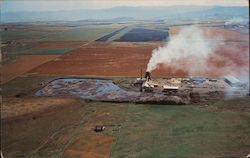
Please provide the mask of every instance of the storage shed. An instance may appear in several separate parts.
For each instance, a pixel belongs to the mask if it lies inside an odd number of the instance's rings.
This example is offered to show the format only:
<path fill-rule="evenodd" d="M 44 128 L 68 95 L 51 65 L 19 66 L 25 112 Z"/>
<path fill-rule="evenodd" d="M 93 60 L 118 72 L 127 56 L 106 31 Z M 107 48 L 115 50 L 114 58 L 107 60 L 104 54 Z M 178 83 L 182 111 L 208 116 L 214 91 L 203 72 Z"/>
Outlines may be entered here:
<path fill-rule="evenodd" d="M 178 92 L 179 88 L 178 86 L 170 86 L 164 85 L 163 88 L 163 90 L 161 91 L 166 92 Z"/>

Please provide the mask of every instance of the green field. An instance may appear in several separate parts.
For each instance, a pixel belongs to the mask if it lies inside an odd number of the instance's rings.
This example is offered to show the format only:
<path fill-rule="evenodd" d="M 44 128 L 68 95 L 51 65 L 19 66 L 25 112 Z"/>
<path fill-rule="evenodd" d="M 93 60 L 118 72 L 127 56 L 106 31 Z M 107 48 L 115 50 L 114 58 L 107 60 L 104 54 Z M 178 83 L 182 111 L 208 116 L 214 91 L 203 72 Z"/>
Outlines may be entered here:
<path fill-rule="evenodd" d="M 90 40 L 94 40 L 99 38 L 114 31 L 114 30 L 118 28 L 108 27 L 86 27 L 82 28 L 79 28 L 70 30 L 66 30 L 56 34 L 51 35 L 44 39 L 44 40 L 49 41 L 77 41 L 82 40 L 86 41 Z"/>
<path fill-rule="evenodd" d="M 1 40 L 4 41 L 12 40 L 27 39 L 38 39 L 46 36 L 49 33 L 37 31 L 23 30 L 9 30 L 7 31 L 2 31 L 0 32 Z"/>
<path fill-rule="evenodd" d="M 33 93 L 34 89 L 37 89 L 40 83 L 47 81 L 54 78 L 52 77 L 54 76 L 27 76 L 23 77 L 18 77 L 13 80 L 10 81 L 2 85 L 1 86 L 2 90 L 2 94 L 4 98 L 13 97 L 18 94 L 23 94 L 27 95 L 28 94 Z"/>
<path fill-rule="evenodd" d="M 16 56 L 21 55 L 58 55 L 63 54 L 70 51 L 71 50 L 73 49 L 69 48 L 52 48 L 54 49 L 50 49 L 34 50 L 29 50 L 31 49 L 25 50 L 12 52 L 8 52 L 8 56 L 12 59 L 14 59 Z"/>
<path fill-rule="evenodd" d="M 69 48 L 52 48 L 54 49 L 50 49 L 34 50 L 30 50 L 22 51 L 17 54 L 21 55 L 52 55 L 63 54 L 73 49 Z"/>
<path fill-rule="evenodd" d="M 134 28 L 131 26 L 128 27 L 122 30 L 121 31 L 110 38 L 109 37 L 108 41 L 112 41 L 116 39 L 118 39 L 122 36 Z"/>
<path fill-rule="evenodd" d="M 250 145 L 249 141 L 250 125 L 250 113 L 242 113 L 229 111 L 227 112 L 210 112 L 204 108 L 192 106 L 175 106 L 153 105 L 136 105 L 130 104 L 128 108 L 126 119 L 121 132 L 119 133 L 117 142 L 113 147 L 111 158 L 117 158 L 134 157 L 149 158 L 158 157 L 156 158 L 177 157 L 214 157 L 218 156 L 223 157 L 241 157 L 248 154 Z"/>

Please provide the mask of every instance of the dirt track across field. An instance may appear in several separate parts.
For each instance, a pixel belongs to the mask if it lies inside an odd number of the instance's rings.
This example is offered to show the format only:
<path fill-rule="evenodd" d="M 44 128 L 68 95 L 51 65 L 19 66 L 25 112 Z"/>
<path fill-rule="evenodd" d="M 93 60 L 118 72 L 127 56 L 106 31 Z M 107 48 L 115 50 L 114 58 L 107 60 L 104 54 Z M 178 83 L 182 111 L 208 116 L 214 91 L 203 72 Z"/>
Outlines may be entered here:
<path fill-rule="evenodd" d="M 112 48 L 81 48 L 74 50 L 67 54 L 62 56 L 55 61 L 49 62 L 31 71 L 32 72 L 36 72 L 42 74 L 63 74 L 82 75 L 86 75 L 109 76 L 138 76 L 140 70 L 146 67 L 147 62 L 150 57 L 152 49 L 154 48 L 142 47 L 133 48 L 129 47 L 116 47 Z"/>
<path fill-rule="evenodd" d="M 15 59 L 17 60 L 12 61 L 9 63 L 2 65 L 1 66 L 1 84 L 5 83 L 25 73 L 42 64 L 54 59 L 60 55 L 25 55 L 23 56 L 19 56 Z"/>
<path fill-rule="evenodd" d="M 127 47 L 114 44 L 109 44 L 105 45 L 105 42 L 101 43 L 95 43 L 95 47 L 91 45 L 81 48 L 76 49 L 65 55 L 61 56 L 55 60 L 51 61 L 36 68 L 31 71 L 32 73 L 47 74 L 77 75 L 94 76 L 128 76 L 135 77 L 140 75 L 140 70 L 145 71 L 148 62 L 154 49 L 157 48 L 157 45 L 135 45 Z M 248 71 L 249 47 L 248 41 L 232 42 L 234 41 L 228 41 L 208 57 L 208 69 L 200 71 L 200 74 L 194 74 L 194 75 L 217 76 L 221 76 L 229 73 L 226 71 L 230 69 L 230 73 L 240 74 Z M 159 65 L 158 69 L 154 70 L 152 73 L 153 76 L 178 76 L 182 77 L 188 75 L 188 66 L 190 66 L 190 61 L 192 62 L 191 66 L 195 66 L 195 57 L 189 57 L 191 58 L 179 60 L 171 66 L 167 65 Z M 180 70 L 172 66 L 175 64 L 182 65 Z M 232 67 L 233 64 L 233 69 L 228 67 Z"/>

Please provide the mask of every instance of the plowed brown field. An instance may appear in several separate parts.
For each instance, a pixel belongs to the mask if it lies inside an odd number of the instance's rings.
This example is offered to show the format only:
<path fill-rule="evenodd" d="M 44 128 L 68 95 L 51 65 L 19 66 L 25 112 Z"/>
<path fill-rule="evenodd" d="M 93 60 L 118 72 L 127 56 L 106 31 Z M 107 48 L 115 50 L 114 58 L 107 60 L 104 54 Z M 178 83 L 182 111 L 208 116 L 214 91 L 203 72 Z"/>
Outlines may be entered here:
<path fill-rule="evenodd" d="M 232 41 L 245 40 L 249 40 L 249 35 L 245 34 L 246 35 L 236 32 L 235 32 L 221 28 L 209 28 L 203 27 L 202 30 L 205 36 L 209 38 L 220 37 L 221 37 L 226 41 Z M 175 35 L 179 33 L 179 31 L 183 28 L 181 27 L 174 27 L 170 29 L 170 33 L 171 35 Z"/>
<path fill-rule="evenodd" d="M 23 74 L 28 71 L 31 70 L 36 67 L 53 59 L 54 59 L 60 55 L 26 55 L 22 56 L 19 56 L 13 61 L 9 63 L 0 66 L 1 74 L 1 84 L 13 79 L 22 74 Z"/>
<path fill-rule="evenodd" d="M 140 76 L 140 69 L 143 69 L 145 71 L 148 62 L 151 56 L 152 50 L 157 47 L 156 45 L 152 46 L 147 46 L 127 47 L 105 46 L 102 44 L 100 44 L 104 46 L 97 45 L 96 47 L 80 48 L 76 49 L 69 53 L 58 58 L 57 59 L 44 64 L 36 68 L 31 71 L 32 73 L 49 74 L 83 75 L 90 76 Z M 199 74 L 191 74 L 194 75 L 219 76 L 230 73 L 228 71 L 232 73 L 240 73 L 243 71 L 247 71 L 249 55 L 248 56 L 249 45 L 247 41 L 234 42 L 228 41 L 223 45 L 217 51 L 209 56 L 206 70 L 201 70 Z M 153 71 L 152 74 L 155 76 L 184 76 L 188 75 L 187 71 L 187 66 L 190 66 L 190 64 L 185 64 L 191 60 L 189 59 L 182 59 L 177 62 L 170 65 L 159 66 L 159 69 Z M 191 66 L 196 66 L 195 62 L 195 57 L 189 57 L 193 58 Z M 174 64 L 183 65 L 183 67 L 178 66 L 177 70 Z"/>
<path fill-rule="evenodd" d="M 137 48 L 129 47 L 124 47 L 104 48 L 106 47 L 100 48 L 80 48 L 58 58 L 57 60 L 49 62 L 31 71 L 43 74 L 58 74 L 79 75 L 83 75 L 106 76 L 138 76 L 140 69 L 145 69 L 145 68 L 150 57 L 153 49 L 152 47 L 135 47 Z"/>

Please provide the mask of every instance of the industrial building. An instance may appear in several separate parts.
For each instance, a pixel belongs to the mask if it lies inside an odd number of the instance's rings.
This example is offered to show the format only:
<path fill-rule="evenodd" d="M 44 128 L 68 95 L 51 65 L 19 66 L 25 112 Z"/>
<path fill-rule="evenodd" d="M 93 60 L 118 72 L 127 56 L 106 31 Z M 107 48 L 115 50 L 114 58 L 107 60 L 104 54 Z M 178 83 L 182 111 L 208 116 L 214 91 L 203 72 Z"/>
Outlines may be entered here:
<path fill-rule="evenodd" d="M 142 91 L 147 92 L 153 92 L 153 90 L 154 86 L 152 85 L 147 81 L 145 81 L 142 85 Z"/>
<path fill-rule="evenodd" d="M 145 78 L 147 81 L 151 80 L 151 77 L 150 72 L 146 72 L 145 77 Z"/>
<path fill-rule="evenodd" d="M 218 92 L 225 91 L 229 91 L 233 92 L 230 94 L 239 95 L 247 95 L 247 85 L 249 84 L 242 82 L 238 79 L 233 76 L 227 76 L 223 78 L 209 78 L 197 76 L 188 78 L 189 77 L 183 78 L 174 77 L 168 78 L 157 78 L 153 79 L 151 76 L 150 72 L 146 72 L 145 78 L 137 78 L 134 83 L 133 86 L 138 87 L 141 92 L 149 92 L 157 94 L 172 95 L 176 95 L 184 93 L 195 92 L 201 93 L 204 94 L 209 93 L 212 91 L 220 91 Z M 241 92 L 238 94 L 239 90 Z"/>
<path fill-rule="evenodd" d="M 233 76 L 229 75 L 224 77 L 224 81 L 232 87 L 242 87 L 244 84 L 238 79 Z"/>
<path fill-rule="evenodd" d="M 168 86 L 164 85 L 163 88 L 163 90 L 161 91 L 166 92 L 178 92 L 179 88 L 178 86 Z"/>
<path fill-rule="evenodd" d="M 179 77 L 178 79 L 174 78 L 169 79 L 165 80 L 153 80 L 152 81 L 150 72 L 146 72 L 145 77 L 146 78 L 137 78 L 135 82 L 134 81 L 134 86 L 139 87 L 140 87 L 140 91 L 145 92 L 178 92 L 179 88 L 177 85 L 181 84 L 181 80 Z"/>
<path fill-rule="evenodd" d="M 192 78 L 191 76 L 191 81 L 195 84 L 200 84 L 206 81 L 206 79 L 202 77 L 198 76 L 193 76 Z"/>

